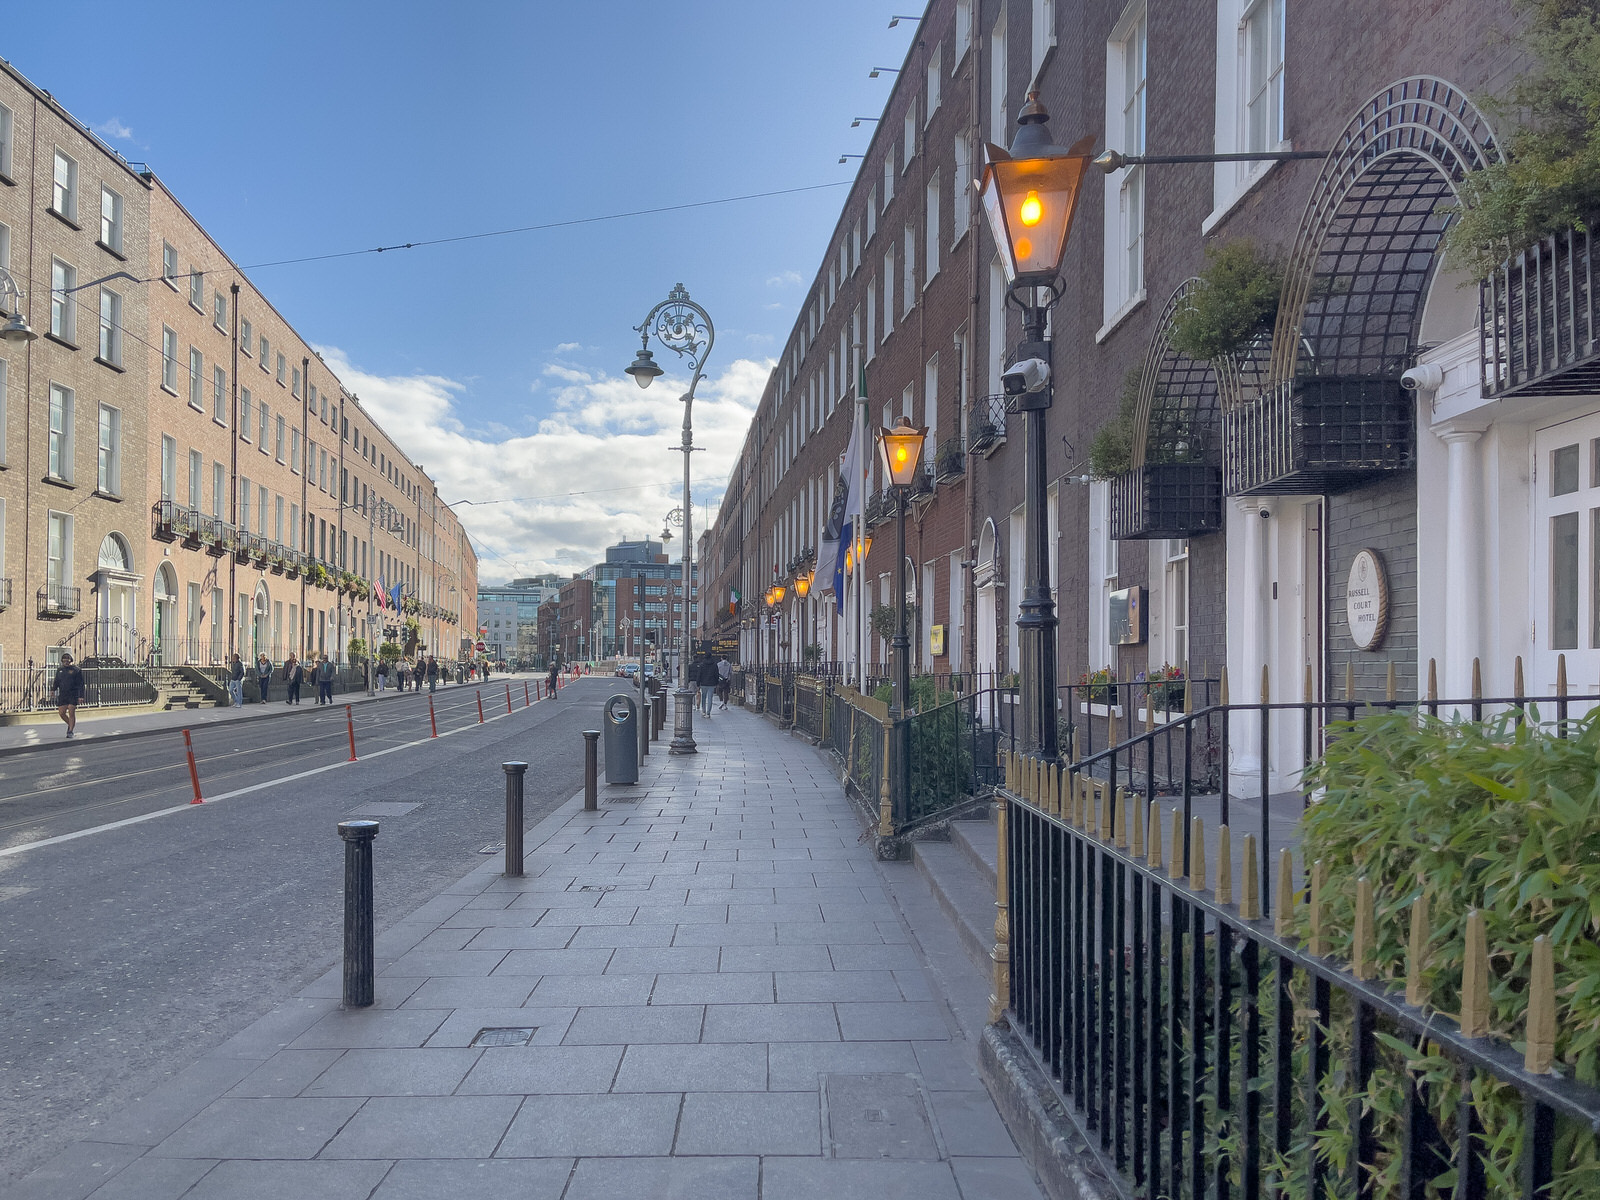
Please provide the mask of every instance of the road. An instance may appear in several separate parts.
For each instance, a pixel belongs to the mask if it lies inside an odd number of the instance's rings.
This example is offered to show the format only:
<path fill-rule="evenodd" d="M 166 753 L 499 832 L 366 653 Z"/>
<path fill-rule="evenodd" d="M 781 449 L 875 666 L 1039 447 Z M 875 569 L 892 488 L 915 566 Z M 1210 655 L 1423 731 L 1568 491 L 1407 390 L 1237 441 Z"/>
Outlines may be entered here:
<path fill-rule="evenodd" d="M 307 985 L 339 960 L 342 923 L 342 847 L 335 824 L 345 816 L 375 810 L 382 826 L 376 845 L 375 891 L 379 929 L 385 928 L 481 863 L 480 850 L 504 837 L 504 760 L 527 760 L 526 813 L 530 825 L 582 788 L 582 729 L 599 727 L 599 706 L 621 681 L 587 678 L 561 690 L 559 699 L 523 708 L 522 677 L 511 678 L 515 712 L 507 717 L 503 676 L 481 688 L 488 723 L 478 726 L 477 687 L 451 687 L 434 697 L 440 738 L 430 739 L 426 693 L 354 707 L 358 761 L 351 765 L 343 705 L 204 728 L 193 735 L 205 804 L 194 806 L 181 733 L 99 743 L 68 743 L 0 760 L 0 1187 L 92 1133 L 94 1125 Z"/>

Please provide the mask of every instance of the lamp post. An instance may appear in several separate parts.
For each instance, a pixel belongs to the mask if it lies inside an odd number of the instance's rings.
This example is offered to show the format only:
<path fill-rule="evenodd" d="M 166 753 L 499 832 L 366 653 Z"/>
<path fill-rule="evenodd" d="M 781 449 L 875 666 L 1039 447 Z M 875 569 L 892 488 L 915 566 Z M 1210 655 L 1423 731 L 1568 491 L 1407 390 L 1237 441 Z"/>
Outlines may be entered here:
<path fill-rule="evenodd" d="M 652 335 L 664 346 L 690 362 L 692 373 L 689 389 L 681 398 L 684 405 L 682 428 L 683 480 L 682 623 L 678 672 L 678 687 L 674 695 L 674 733 L 669 748 L 669 754 L 690 754 L 698 752 L 693 737 L 694 692 L 688 679 L 691 644 L 692 574 L 693 549 L 691 496 L 692 406 L 694 394 L 714 341 L 714 325 L 703 307 L 692 301 L 681 283 L 677 284 L 665 300 L 657 304 L 635 330 L 641 333 L 642 347 L 633 363 L 626 370 L 643 389 L 665 372 L 654 360 L 648 344 Z"/>
<path fill-rule="evenodd" d="M 891 762 L 891 795 L 898 821 L 906 817 L 909 775 L 909 725 L 906 719 L 909 711 L 910 669 L 906 605 L 906 515 L 908 498 L 917 476 L 927 428 L 912 427 L 903 416 L 895 429 L 881 429 L 879 443 L 886 471 L 897 501 L 897 552 L 896 591 L 897 625 L 891 644 L 892 691 L 889 714 L 895 742 Z"/>
<path fill-rule="evenodd" d="M 1050 378 L 1051 347 L 1044 334 L 1048 313 L 1062 293 L 1059 270 L 1095 140 L 1088 135 L 1067 149 L 1053 144 L 1047 125 L 1048 114 L 1033 91 L 1018 118 L 1018 128 L 1009 150 L 987 144 L 980 194 L 1007 277 L 1007 300 L 1023 312 L 1024 335 L 1012 368 L 1002 375 L 1006 392 L 1025 415 L 1025 483 L 1024 586 L 1019 608 L 1023 745 L 1048 759 L 1057 758 L 1056 707 L 1056 614 L 1048 574 L 1045 415 L 1053 400 Z"/>

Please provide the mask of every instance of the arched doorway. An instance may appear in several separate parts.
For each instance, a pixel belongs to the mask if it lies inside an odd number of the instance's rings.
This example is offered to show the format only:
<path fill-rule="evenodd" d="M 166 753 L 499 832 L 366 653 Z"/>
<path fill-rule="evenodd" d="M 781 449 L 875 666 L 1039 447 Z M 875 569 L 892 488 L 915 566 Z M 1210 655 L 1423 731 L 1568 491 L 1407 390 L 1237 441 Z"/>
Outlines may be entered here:
<path fill-rule="evenodd" d="M 266 582 L 262 582 L 257 586 L 252 607 L 250 634 L 250 652 L 252 660 L 264 653 L 271 654 L 270 595 Z"/>
<path fill-rule="evenodd" d="M 160 666 L 176 665 L 181 660 L 176 573 L 170 563 L 162 562 L 155 575 L 153 614 L 154 619 L 152 648 Z"/>
<path fill-rule="evenodd" d="M 980 672 L 992 672 L 997 669 L 998 655 L 997 625 L 999 608 L 997 589 L 1004 585 L 998 577 L 997 532 L 994 519 L 985 519 L 979 538 L 975 582 L 977 591 L 976 620 L 977 624 L 975 654 L 976 669 Z"/>
<path fill-rule="evenodd" d="M 93 641 L 95 657 L 131 662 L 142 659 L 142 641 L 137 628 L 137 590 L 139 578 L 134 572 L 132 552 L 128 540 L 114 530 L 106 534 L 100 545 L 96 571 L 92 578 L 96 591 L 95 635 Z"/>

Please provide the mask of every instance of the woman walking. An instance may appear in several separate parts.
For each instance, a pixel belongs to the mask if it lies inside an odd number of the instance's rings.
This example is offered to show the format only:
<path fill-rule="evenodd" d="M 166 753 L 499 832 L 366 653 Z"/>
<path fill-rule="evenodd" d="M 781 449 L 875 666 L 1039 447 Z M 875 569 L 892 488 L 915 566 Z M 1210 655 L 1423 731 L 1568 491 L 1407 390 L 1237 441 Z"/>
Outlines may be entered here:
<path fill-rule="evenodd" d="M 292 651 L 286 660 L 283 671 L 287 687 L 286 705 L 300 705 L 300 690 L 303 679 L 303 671 L 296 655 Z"/>
<path fill-rule="evenodd" d="M 266 703 L 269 699 L 270 683 L 273 670 L 272 665 L 268 657 L 263 653 L 258 656 L 256 667 L 256 675 L 260 696 L 260 703 Z"/>

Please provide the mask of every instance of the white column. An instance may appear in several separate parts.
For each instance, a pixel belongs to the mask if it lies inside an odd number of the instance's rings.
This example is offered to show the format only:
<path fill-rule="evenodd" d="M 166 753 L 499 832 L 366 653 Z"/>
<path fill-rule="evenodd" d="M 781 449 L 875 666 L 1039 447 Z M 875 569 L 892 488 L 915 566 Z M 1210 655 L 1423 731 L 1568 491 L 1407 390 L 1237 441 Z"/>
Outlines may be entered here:
<path fill-rule="evenodd" d="M 1460 698 L 1470 694 L 1472 660 L 1483 653 L 1482 601 L 1483 569 L 1482 475 L 1478 444 L 1484 428 L 1453 422 L 1434 427 L 1434 433 L 1448 446 L 1445 544 L 1446 572 L 1445 585 L 1446 655 L 1441 686 L 1447 697 Z"/>
<path fill-rule="evenodd" d="M 1235 500 L 1241 528 L 1240 567 L 1241 632 L 1239 654 L 1230 673 L 1230 703 L 1237 704 L 1259 703 L 1261 669 L 1272 657 L 1272 618 L 1269 525 L 1276 511 L 1275 497 L 1245 496 Z M 1261 757 L 1259 715 L 1239 712 L 1230 721 L 1230 782 L 1236 795 L 1254 795 L 1259 793 Z"/>

